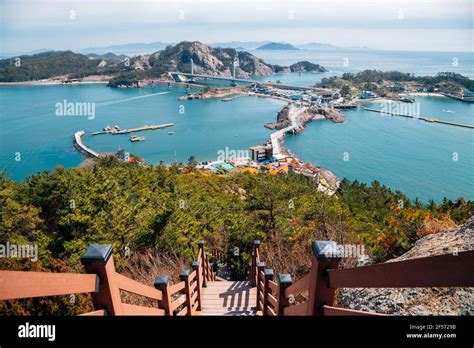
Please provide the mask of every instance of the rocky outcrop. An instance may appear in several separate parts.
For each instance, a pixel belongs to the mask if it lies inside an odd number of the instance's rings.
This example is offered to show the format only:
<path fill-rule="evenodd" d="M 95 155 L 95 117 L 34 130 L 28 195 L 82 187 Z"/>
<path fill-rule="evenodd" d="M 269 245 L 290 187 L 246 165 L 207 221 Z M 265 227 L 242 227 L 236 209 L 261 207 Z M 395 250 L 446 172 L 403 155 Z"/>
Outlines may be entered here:
<path fill-rule="evenodd" d="M 327 119 L 334 123 L 342 123 L 346 121 L 344 115 L 339 111 L 335 109 L 327 108 L 308 108 L 307 110 L 299 114 L 298 119 L 298 123 L 301 127 L 295 131 L 298 132 L 302 131 L 305 125 L 309 122 L 316 120 Z M 270 123 L 266 125 L 267 128 L 274 129 L 280 129 L 285 128 L 291 125 L 291 121 L 289 118 L 289 114 L 290 106 L 285 106 L 278 114 L 276 123 Z"/>
<path fill-rule="evenodd" d="M 277 121 L 275 125 L 276 128 L 279 129 L 285 128 L 291 125 L 291 122 L 289 118 L 289 114 L 290 106 L 286 105 L 288 106 L 283 107 L 277 115 Z"/>
<path fill-rule="evenodd" d="M 344 307 L 353 309 L 398 315 L 474 315 L 474 288 L 420 288 L 398 289 L 362 289 L 339 289 L 339 302 Z M 474 250 L 474 215 L 464 225 L 442 232 L 428 235 L 418 240 L 410 250 L 401 256 L 387 262 L 393 262 L 416 258 Z"/>
<path fill-rule="evenodd" d="M 232 76 L 233 66 L 234 60 L 237 59 L 239 63 L 236 69 L 236 77 L 241 78 L 247 78 L 251 76 L 268 75 L 274 73 L 274 69 L 271 65 L 266 63 L 261 59 L 245 51 L 238 51 L 232 48 L 214 48 L 197 41 L 193 42 L 184 41 L 173 46 L 168 46 L 162 51 L 157 52 L 151 55 L 149 61 L 154 75 L 158 76 L 165 74 L 169 71 L 174 71 L 191 72 L 191 58 L 194 63 L 194 72 L 198 74 L 203 74 L 213 76 Z"/>
<path fill-rule="evenodd" d="M 338 110 L 337 109 L 327 108 L 311 108 L 307 110 L 313 115 L 313 119 L 321 119 L 323 118 L 329 120 L 334 123 L 344 123 L 346 120 L 345 116 Z"/>

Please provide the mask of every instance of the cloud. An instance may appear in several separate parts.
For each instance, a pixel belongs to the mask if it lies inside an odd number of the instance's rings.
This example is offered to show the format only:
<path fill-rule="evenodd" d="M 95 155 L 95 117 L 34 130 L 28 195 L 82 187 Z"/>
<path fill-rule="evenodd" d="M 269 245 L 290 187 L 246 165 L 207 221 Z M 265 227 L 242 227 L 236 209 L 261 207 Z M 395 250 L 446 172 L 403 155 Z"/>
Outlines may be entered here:
<path fill-rule="evenodd" d="M 183 0 L 179 1 L 151 0 L 126 1 L 122 0 L 8 0 L 1 2 L 2 21 L 1 28 L 2 50 L 21 50 L 26 51 L 44 47 L 77 49 L 89 46 L 104 45 L 132 42 L 157 41 L 174 42 L 198 37 L 203 41 L 253 41 L 256 36 L 264 40 L 283 40 L 295 43 L 311 41 L 340 42 L 342 36 L 351 37 L 354 33 L 363 31 L 364 37 L 355 37 L 354 40 L 370 47 L 382 48 L 379 31 L 388 35 L 397 49 L 402 49 L 406 38 L 396 36 L 396 31 L 427 35 L 432 49 L 439 48 L 441 40 L 436 41 L 436 34 L 446 38 L 443 32 L 452 34 L 447 43 L 451 48 L 471 50 L 473 5 L 471 0 L 400 0 L 396 1 L 366 0 L 298 0 L 294 1 L 272 0 L 231 1 L 227 0 Z M 317 32 L 324 37 L 307 37 Z"/>

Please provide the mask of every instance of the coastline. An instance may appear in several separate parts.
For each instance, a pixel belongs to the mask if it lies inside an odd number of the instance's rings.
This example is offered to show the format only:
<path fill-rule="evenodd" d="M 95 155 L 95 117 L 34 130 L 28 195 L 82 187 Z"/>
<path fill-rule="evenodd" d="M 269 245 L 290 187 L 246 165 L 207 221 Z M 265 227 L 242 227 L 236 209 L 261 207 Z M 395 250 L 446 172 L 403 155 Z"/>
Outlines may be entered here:
<path fill-rule="evenodd" d="M 65 82 L 57 80 L 53 80 L 47 79 L 49 80 L 36 80 L 32 81 L 12 82 L 0 82 L 0 86 L 45 86 L 58 85 L 75 86 L 79 85 L 100 84 L 108 84 L 108 81 L 102 80 L 89 80 L 71 84 L 63 83 Z"/>

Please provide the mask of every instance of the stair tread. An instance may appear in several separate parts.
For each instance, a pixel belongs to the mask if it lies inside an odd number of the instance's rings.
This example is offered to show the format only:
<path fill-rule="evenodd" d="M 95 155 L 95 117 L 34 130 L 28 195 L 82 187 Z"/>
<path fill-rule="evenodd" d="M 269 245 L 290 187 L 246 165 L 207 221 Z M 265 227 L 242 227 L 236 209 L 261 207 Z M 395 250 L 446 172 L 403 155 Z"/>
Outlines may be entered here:
<path fill-rule="evenodd" d="M 208 286 L 202 288 L 201 298 L 202 300 L 201 308 L 202 310 L 201 315 L 223 315 L 227 316 L 236 315 L 256 315 L 256 288 L 251 286 L 250 281 L 230 281 L 224 280 L 222 281 L 209 281 L 205 284 Z"/>

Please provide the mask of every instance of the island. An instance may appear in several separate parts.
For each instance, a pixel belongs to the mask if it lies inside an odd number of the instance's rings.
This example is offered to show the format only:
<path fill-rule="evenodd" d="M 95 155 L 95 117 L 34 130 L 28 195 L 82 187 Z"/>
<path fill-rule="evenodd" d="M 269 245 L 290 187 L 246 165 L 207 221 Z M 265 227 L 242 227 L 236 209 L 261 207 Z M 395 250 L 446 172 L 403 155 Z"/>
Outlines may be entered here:
<path fill-rule="evenodd" d="M 263 45 L 255 49 L 260 50 L 299 50 L 298 48 L 288 43 L 280 43 L 272 42 Z"/>

